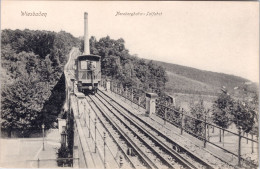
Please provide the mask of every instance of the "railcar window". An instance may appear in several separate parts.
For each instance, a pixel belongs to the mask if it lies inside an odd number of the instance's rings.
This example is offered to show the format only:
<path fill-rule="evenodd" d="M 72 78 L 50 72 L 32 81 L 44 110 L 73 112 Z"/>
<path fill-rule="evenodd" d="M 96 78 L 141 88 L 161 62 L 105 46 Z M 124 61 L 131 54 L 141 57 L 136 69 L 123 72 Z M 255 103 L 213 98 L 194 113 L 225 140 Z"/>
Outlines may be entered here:
<path fill-rule="evenodd" d="M 88 65 L 87 61 L 80 61 L 80 68 L 83 69 L 87 69 L 87 65 Z"/>
<path fill-rule="evenodd" d="M 94 61 L 89 61 L 88 64 L 88 68 L 89 70 L 97 68 L 96 67 L 96 62 Z"/>

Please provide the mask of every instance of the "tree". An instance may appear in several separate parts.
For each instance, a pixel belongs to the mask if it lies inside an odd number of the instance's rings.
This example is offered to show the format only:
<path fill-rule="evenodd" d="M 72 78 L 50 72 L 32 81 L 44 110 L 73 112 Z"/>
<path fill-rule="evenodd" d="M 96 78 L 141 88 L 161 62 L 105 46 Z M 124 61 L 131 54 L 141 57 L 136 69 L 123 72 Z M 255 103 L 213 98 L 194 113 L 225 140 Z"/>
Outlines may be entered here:
<path fill-rule="evenodd" d="M 231 118 L 232 118 L 230 114 L 230 109 L 231 109 L 233 105 L 233 101 L 231 97 L 228 93 L 224 92 L 220 94 L 219 95 L 216 101 L 214 102 L 213 107 L 213 115 L 212 113 L 213 118 L 212 119 L 215 124 L 225 129 L 227 129 L 231 124 L 232 123 Z M 219 139 L 221 143 L 221 130 L 220 128 L 219 135 Z M 223 131 L 223 140 L 224 138 L 224 129 Z M 224 140 L 223 143 L 224 145 Z"/>
<path fill-rule="evenodd" d="M 7 75 L 4 80 L 4 86 L 1 91 L 1 103 L 2 129 L 8 130 L 10 136 L 12 129 L 27 131 L 31 129 L 40 129 L 43 122 L 45 123 L 46 128 L 52 127 L 51 123 L 56 120 L 61 105 L 64 101 L 64 97 L 60 94 L 64 91 L 55 88 L 53 92 L 53 88 L 60 79 L 63 72 L 63 67 L 66 62 L 68 53 L 73 46 L 80 46 L 80 40 L 74 37 L 70 34 L 63 31 L 58 33 L 47 31 L 17 30 L 2 30 L 1 39 L 2 44 L 1 49 L 1 56 L 2 66 Z M 52 92 L 52 98 L 57 98 L 55 104 L 55 110 L 53 107 L 52 111 L 47 111 L 48 109 L 43 109 L 43 105 L 47 107 L 54 106 L 48 101 Z"/>
<path fill-rule="evenodd" d="M 192 102 L 190 105 L 190 112 L 191 116 L 195 117 L 196 119 L 191 118 L 186 116 L 184 120 L 185 125 L 183 126 L 188 129 L 194 134 L 200 138 L 204 136 L 205 133 L 203 132 L 205 131 L 204 127 L 204 123 L 202 121 L 204 120 L 208 113 L 208 110 L 205 108 L 203 100 L 200 100 L 200 101 L 196 103 Z M 200 120 L 195 120 L 198 119 Z"/>
<path fill-rule="evenodd" d="M 232 107 L 232 111 L 230 111 L 233 117 L 232 121 L 236 124 L 237 128 L 241 127 L 244 132 L 249 133 L 253 128 L 257 120 L 257 115 L 256 111 L 252 108 L 248 102 L 244 100 L 242 101 L 238 100 L 234 102 L 234 106 Z"/>
<path fill-rule="evenodd" d="M 38 82 L 39 77 L 35 74 L 31 75 L 25 74 L 24 77 L 26 78 L 19 78 L 12 84 L 2 90 L 1 109 L 3 122 L 1 127 L 5 129 L 9 132 L 9 137 L 13 129 L 27 131 L 32 128 L 36 128 L 40 129 L 42 122 L 39 122 L 40 118 L 40 112 L 46 99 L 46 93 L 50 93 L 46 87 L 41 83 Z"/>
<path fill-rule="evenodd" d="M 258 97 L 251 94 L 245 93 L 249 90 L 243 90 L 243 92 L 240 92 L 240 98 L 243 98 L 241 99 L 234 99 L 226 92 L 221 93 L 218 98 L 215 102 L 213 106 L 213 122 L 223 128 L 228 128 L 228 126 L 232 123 L 236 124 L 237 129 L 241 127 L 244 132 L 248 133 L 252 131 L 256 124 L 258 120 L 257 119 L 258 106 L 257 99 Z M 221 140 L 221 131 L 220 133 L 220 142 Z M 224 134 L 224 130 L 223 129 L 223 134 Z M 256 130 L 255 128 L 254 131 Z"/>
<path fill-rule="evenodd" d="M 112 39 L 109 36 L 101 38 L 98 42 L 95 37 L 90 37 L 90 52 L 101 56 L 101 61 L 102 75 L 108 76 L 114 78 L 121 79 L 122 86 L 133 87 L 139 87 L 139 84 L 142 83 L 142 89 L 148 91 L 153 89 L 153 92 L 162 93 L 165 87 L 165 83 L 167 82 L 167 75 L 165 69 L 162 67 L 157 65 L 152 62 L 146 63 L 145 60 L 139 58 L 135 56 L 131 56 L 128 51 L 125 47 L 125 41 L 121 38 L 116 40 Z"/>
<path fill-rule="evenodd" d="M 38 71 L 41 75 L 41 81 L 45 82 L 49 82 L 52 83 L 53 79 L 54 81 L 52 74 L 53 76 L 53 71 L 52 62 L 49 57 L 49 56 L 48 54 L 44 60 L 41 60 L 39 67 L 39 70 Z"/>
<path fill-rule="evenodd" d="M 72 157 L 68 155 L 70 155 L 69 149 L 70 148 L 61 146 L 57 151 L 56 153 L 57 155 L 57 165 L 60 167 L 64 167 L 64 166 L 68 167 L 72 166 L 73 162 L 73 160 L 71 159 L 63 159 L 66 158 L 70 158 Z"/>

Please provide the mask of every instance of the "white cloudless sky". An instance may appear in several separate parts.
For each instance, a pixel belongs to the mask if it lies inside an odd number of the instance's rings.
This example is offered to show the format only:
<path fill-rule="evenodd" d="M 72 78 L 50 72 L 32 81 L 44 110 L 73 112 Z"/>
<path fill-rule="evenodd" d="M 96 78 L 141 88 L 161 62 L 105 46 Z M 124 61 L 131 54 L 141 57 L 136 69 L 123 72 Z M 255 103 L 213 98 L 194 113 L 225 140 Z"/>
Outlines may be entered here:
<path fill-rule="evenodd" d="M 188 66 L 200 69 L 236 75 L 246 78 L 255 82 L 259 82 L 259 2 L 233 1 L 226 2 L 222 1 L 190 1 L 186 2 L 182 1 L 167 1 L 163 2 L 159 1 L 128 1 L 124 2 L 120 1 L 57 1 L 1 1 L 1 29 L 23 29 L 59 31 L 63 30 L 72 34 L 77 37 L 84 35 L 84 12 L 88 12 L 89 23 L 89 35 L 94 36 L 98 39 L 108 35 L 113 39 L 123 38 L 126 42 L 126 48 L 128 48 L 131 54 L 136 54 L 140 57 Z M 115 16 L 117 12 L 142 12 L 140 13 L 154 12 L 163 13 L 159 16 Z M 46 17 L 34 16 L 20 16 L 22 12 L 48 13 Z"/>

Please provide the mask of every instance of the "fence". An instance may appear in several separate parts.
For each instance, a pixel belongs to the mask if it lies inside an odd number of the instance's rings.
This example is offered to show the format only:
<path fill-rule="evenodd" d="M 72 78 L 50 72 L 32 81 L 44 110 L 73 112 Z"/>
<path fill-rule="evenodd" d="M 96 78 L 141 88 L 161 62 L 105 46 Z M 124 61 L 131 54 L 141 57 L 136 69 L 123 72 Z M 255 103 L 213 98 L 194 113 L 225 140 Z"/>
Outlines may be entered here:
<path fill-rule="evenodd" d="M 105 125 L 98 115 L 97 112 L 90 109 L 87 110 L 86 107 L 90 107 L 90 105 L 86 105 L 87 103 L 83 101 L 79 103 L 79 106 L 84 107 L 83 110 L 78 109 L 79 113 L 79 117 L 81 125 L 81 126 L 84 130 L 84 137 L 89 139 L 87 140 L 91 140 L 93 141 L 88 143 L 95 146 L 90 146 L 90 150 L 92 154 L 97 154 L 101 160 L 103 164 L 101 165 L 105 168 L 109 168 L 109 166 L 112 168 L 121 168 L 122 164 L 122 160 L 119 151 L 115 152 L 116 149 L 117 151 L 117 147 L 115 148 L 114 149 L 115 145 L 112 145 L 114 141 L 110 141 L 111 137 L 107 137 L 107 133 Z M 109 131 L 108 134 L 110 134 Z"/>
<path fill-rule="evenodd" d="M 207 143 L 211 144 L 229 153 L 238 158 L 238 164 L 240 167 L 242 161 L 246 164 L 250 166 L 256 167 L 257 164 L 254 163 L 249 159 L 242 158 L 242 139 L 245 139 L 247 143 L 251 140 L 251 150 L 253 154 L 255 148 L 254 143 L 258 144 L 258 141 L 249 138 L 242 135 L 241 128 L 238 129 L 238 133 L 231 131 L 215 125 L 208 122 L 209 119 L 207 115 L 203 116 L 199 119 L 194 117 L 186 112 L 182 109 L 179 111 L 161 104 L 157 104 L 156 107 L 156 115 L 164 119 L 165 123 L 168 122 L 179 128 L 180 128 L 180 134 L 182 135 L 184 131 L 201 140 L 204 142 L 204 146 L 205 148 Z M 209 134 L 213 132 L 215 127 L 221 131 L 226 132 L 226 136 L 232 137 L 237 137 L 237 142 L 233 142 L 233 148 L 236 144 L 237 146 L 237 152 L 233 152 L 235 151 L 227 148 L 224 148 L 224 140 L 222 140 L 223 144 L 222 143 L 223 147 L 210 140 L 211 136 Z M 211 132 L 210 131 L 211 128 Z"/>
<path fill-rule="evenodd" d="M 240 166 L 243 161 L 247 166 L 257 167 L 258 159 L 254 163 L 251 159 L 243 157 L 242 150 L 242 143 L 248 144 L 249 140 L 251 143 L 251 153 L 258 152 L 258 136 L 251 135 L 251 138 L 245 137 L 242 133 L 240 127 L 236 134 L 236 132 L 225 129 L 214 124 L 210 123 L 210 119 L 208 115 L 202 116 L 198 118 L 194 117 L 187 112 L 182 109 L 177 110 L 169 103 L 168 98 L 158 98 L 156 104 L 156 115 L 163 119 L 164 123 L 168 122 L 180 129 L 180 133 L 181 135 L 185 132 L 191 135 L 200 140 L 204 142 L 204 147 L 206 147 L 207 143 L 219 148 L 230 154 L 238 159 L 238 165 Z M 128 100 L 134 103 L 139 105 L 141 107 L 145 108 L 145 92 L 139 89 L 123 87 L 122 84 L 111 81 L 110 90 L 115 93 Z M 228 148 L 224 145 L 226 141 L 222 140 L 222 145 L 210 140 L 216 133 L 215 128 L 219 129 L 220 135 L 223 131 L 223 140 L 225 135 L 231 137 L 233 141 L 232 146 Z M 101 83 L 104 88 L 107 88 L 105 79 Z M 233 146 L 238 147 L 235 149 L 231 147 L 235 147 Z M 221 141 L 221 134 L 220 136 L 220 143 Z M 248 147 L 244 149 L 245 151 Z M 256 137 L 256 139 L 252 138 Z"/>
<path fill-rule="evenodd" d="M 11 133 L 7 133 L 9 132 L 3 129 L 1 131 L 1 138 L 42 138 L 43 136 L 43 130 L 41 129 L 26 129 L 28 130 L 22 129 L 14 129 L 16 128 L 12 129 Z M 44 136 L 50 132 L 51 132 L 51 129 L 44 129 Z"/>
<path fill-rule="evenodd" d="M 110 81 L 110 90 L 116 94 L 117 94 L 124 98 L 132 103 L 133 103 L 145 109 L 146 107 L 146 100 L 145 96 L 146 92 L 140 89 L 136 88 L 132 88 L 124 86 L 120 83 L 117 83 L 113 81 Z M 102 80 L 101 85 L 102 87 L 107 88 L 106 84 L 106 80 Z"/>
<path fill-rule="evenodd" d="M 79 158 L 59 158 L 55 159 L 40 159 L 34 160 L 16 161 L 0 163 L 0 166 L 6 168 L 12 167 L 10 168 L 49 168 L 66 167 L 73 167 L 73 163 L 68 162 L 71 161 L 78 162 L 79 160 Z"/>

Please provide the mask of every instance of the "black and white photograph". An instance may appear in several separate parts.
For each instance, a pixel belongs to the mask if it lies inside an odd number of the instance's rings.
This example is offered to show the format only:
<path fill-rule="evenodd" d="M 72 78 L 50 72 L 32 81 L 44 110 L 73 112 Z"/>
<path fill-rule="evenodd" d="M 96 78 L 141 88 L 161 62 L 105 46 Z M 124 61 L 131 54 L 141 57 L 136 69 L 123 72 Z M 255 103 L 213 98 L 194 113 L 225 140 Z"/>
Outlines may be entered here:
<path fill-rule="evenodd" d="M 62 168 L 122 169 L 259 169 L 259 1 L 23 1 L 2 0 L 1 5 L 1 90 L 0 168 Z"/>

